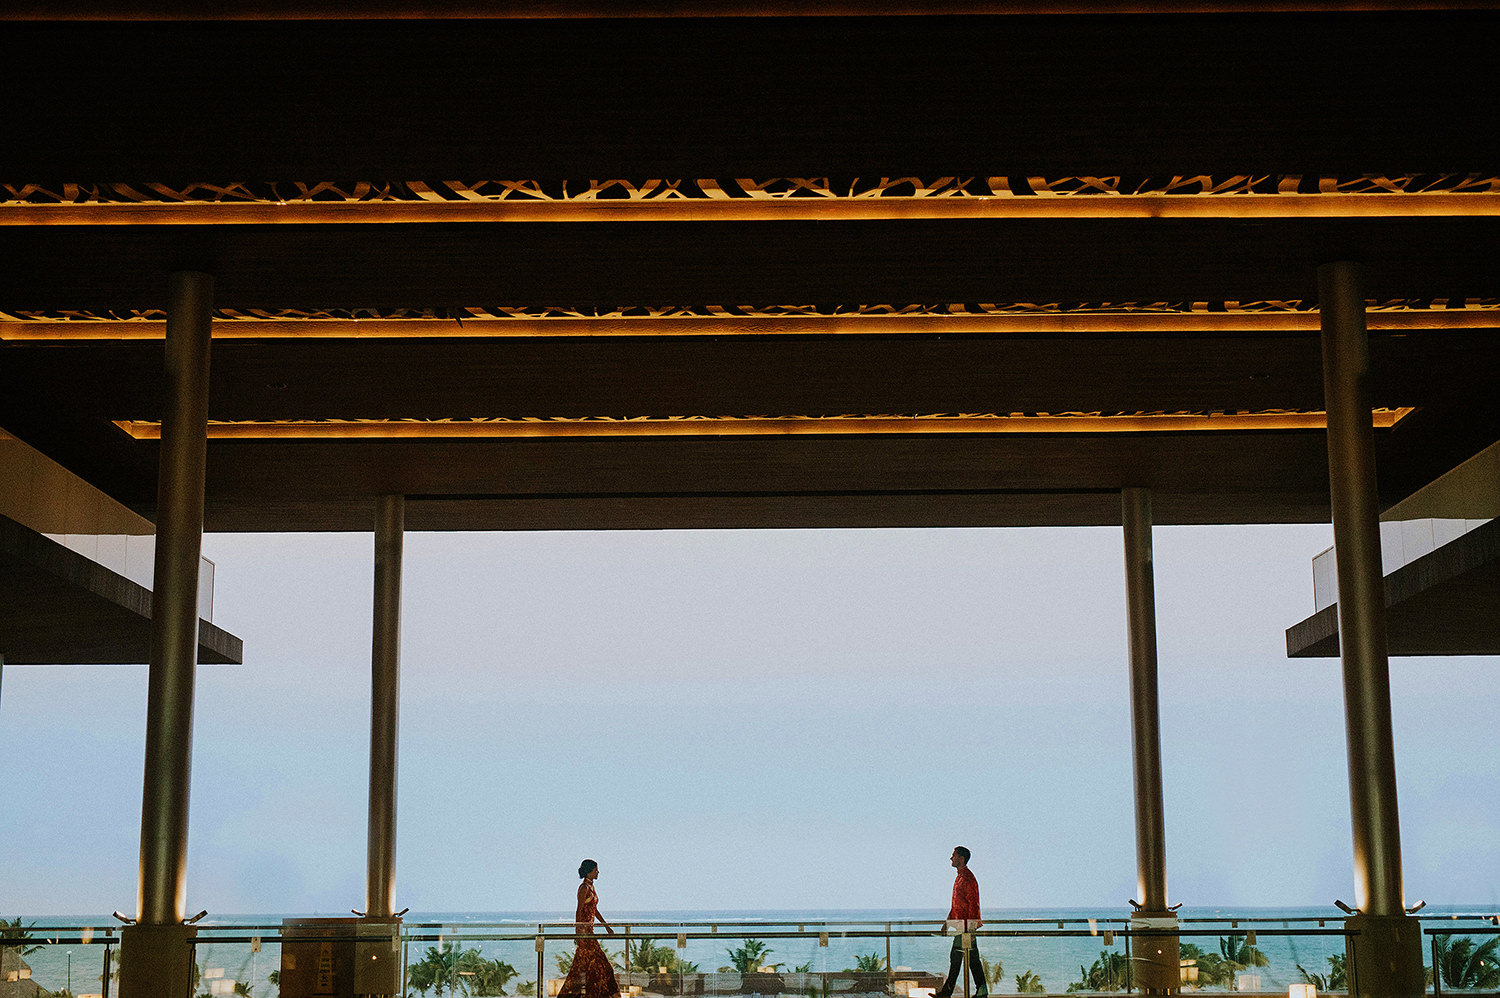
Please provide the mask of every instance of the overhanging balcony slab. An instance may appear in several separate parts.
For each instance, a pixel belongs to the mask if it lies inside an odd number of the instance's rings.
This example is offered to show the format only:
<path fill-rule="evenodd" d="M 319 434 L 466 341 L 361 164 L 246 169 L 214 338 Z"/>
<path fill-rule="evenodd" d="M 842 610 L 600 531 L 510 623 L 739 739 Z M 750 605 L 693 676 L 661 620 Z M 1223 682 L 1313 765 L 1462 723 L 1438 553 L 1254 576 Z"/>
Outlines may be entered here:
<path fill-rule="evenodd" d="M 1500 654 L 1500 615 L 1494 611 L 1500 603 L 1500 520 L 1490 521 L 1385 576 L 1389 653 L 1394 656 L 1481 655 Z M 1339 656 L 1338 609 L 1336 602 L 1286 630 L 1288 656 L 1298 658 Z"/>
<path fill-rule="evenodd" d="M 148 662 L 151 639 L 151 591 L 37 532 L 0 515 L 0 653 L 7 664 L 139 664 Z M 203 664 L 240 664 L 243 658 L 243 640 L 207 621 L 199 620 L 199 662 Z"/>

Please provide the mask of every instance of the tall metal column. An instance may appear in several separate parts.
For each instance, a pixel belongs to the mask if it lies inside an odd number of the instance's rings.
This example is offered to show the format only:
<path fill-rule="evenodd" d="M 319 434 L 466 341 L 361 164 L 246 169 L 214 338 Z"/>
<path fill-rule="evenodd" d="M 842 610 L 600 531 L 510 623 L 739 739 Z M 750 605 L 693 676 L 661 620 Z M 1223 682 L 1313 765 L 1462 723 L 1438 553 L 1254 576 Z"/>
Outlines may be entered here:
<path fill-rule="evenodd" d="M 1143 910 L 1164 911 L 1167 907 L 1164 814 L 1161 764 L 1153 558 L 1151 496 L 1147 489 L 1129 488 L 1122 491 L 1122 518 L 1124 538 L 1127 600 L 1138 892 Z"/>
<path fill-rule="evenodd" d="M 370 752 L 366 913 L 369 918 L 390 917 L 393 913 L 397 803 L 396 794 L 398 743 L 400 619 L 404 520 L 404 497 L 390 494 L 377 499 L 375 518 L 375 555 L 372 654 L 372 702 Z"/>
<path fill-rule="evenodd" d="M 174 998 L 188 992 L 191 926 L 184 924 L 192 727 L 198 642 L 198 575 L 202 536 L 213 277 L 205 273 L 179 272 L 170 276 L 159 475 L 144 770 L 137 925 L 127 926 L 122 934 L 120 998 Z"/>
<path fill-rule="evenodd" d="M 1423 988 L 1421 947 L 1416 923 L 1405 918 L 1398 816 L 1372 415 L 1369 393 L 1369 356 L 1362 269 L 1353 262 L 1334 262 L 1318 268 L 1331 505 L 1334 531 L 1354 861 L 1356 906 L 1360 911 L 1359 936 L 1350 943 L 1356 990 L 1361 994 L 1420 994 Z"/>
<path fill-rule="evenodd" d="M 140 922 L 150 925 L 180 924 L 185 916 L 186 858 L 194 689 L 198 642 L 198 576 L 202 538 L 213 277 L 202 272 L 172 273 L 166 335 L 166 356 L 155 548 L 138 907 Z"/>
<path fill-rule="evenodd" d="M 1137 872 L 1140 907 L 1133 915 L 1132 926 L 1139 934 L 1132 956 L 1134 979 L 1147 995 L 1174 992 L 1179 987 L 1179 952 L 1175 913 L 1168 908 L 1165 850 L 1164 794 L 1162 784 L 1152 532 L 1151 492 L 1142 488 L 1122 489 L 1122 517 L 1125 563 L 1130 680 Z"/>

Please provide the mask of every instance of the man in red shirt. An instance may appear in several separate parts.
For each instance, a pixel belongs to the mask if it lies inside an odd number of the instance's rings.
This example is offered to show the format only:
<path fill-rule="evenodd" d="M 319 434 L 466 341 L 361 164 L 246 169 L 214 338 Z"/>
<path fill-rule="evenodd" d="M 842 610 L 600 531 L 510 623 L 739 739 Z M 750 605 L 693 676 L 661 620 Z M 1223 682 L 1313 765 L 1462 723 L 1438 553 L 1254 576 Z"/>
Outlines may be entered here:
<path fill-rule="evenodd" d="M 987 984 L 982 961 L 977 948 L 977 942 L 971 933 L 982 925 L 977 880 L 968 867 L 971 851 L 963 846 L 956 846 L 951 857 L 951 865 L 957 870 L 948 920 L 955 937 L 950 956 L 950 970 L 944 985 L 935 994 L 934 998 L 951 998 L 955 985 L 963 976 L 964 952 L 967 944 L 970 973 L 976 986 L 973 998 L 987 998 Z"/>

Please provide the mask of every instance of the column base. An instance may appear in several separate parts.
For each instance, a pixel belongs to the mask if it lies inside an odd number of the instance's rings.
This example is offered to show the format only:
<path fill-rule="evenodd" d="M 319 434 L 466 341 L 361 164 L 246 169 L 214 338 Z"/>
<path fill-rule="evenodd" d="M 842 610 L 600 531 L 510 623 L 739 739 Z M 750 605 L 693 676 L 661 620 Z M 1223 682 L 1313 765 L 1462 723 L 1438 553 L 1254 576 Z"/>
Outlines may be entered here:
<path fill-rule="evenodd" d="M 399 995 L 401 991 L 401 960 L 400 939 L 402 920 L 400 916 L 367 916 L 359 920 L 356 931 L 361 940 L 356 945 L 354 993 L 358 995 Z"/>
<path fill-rule="evenodd" d="M 314 995 L 326 998 L 355 998 L 359 996 L 395 996 L 401 993 L 401 959 L 400 936 L 402 921 L 400 916 L 301 918 L 283 920 L 280 972 L 280 994 L 285 995 Z"/>
<path fill-rule="evenodd" d="M 126 926 L 121 931 L 119 998 L 182 998 L 192 993 L 193 941 L 196 936 L 196 927 L 185 925 L 149 925 L 135 924 Z"/>
<path fill-rule="evenodd" d="M 1144 933 L 1132 936 L 1131 964 L 1134 986 L 1145 994 L 1176 994 L 1182 984 L 1179 953 L 1178 920 L 1175 912 L 1139 910 L 1132 915 L 1131 926 L 1133 932 Z"/>
<path fill-rule="evenodd" d="M 1357 934 L 1346 937 L 1346 960 L 1350 998 L 1420 998 L 1426 989 L 1422 939 L 1419 919 L 1404 914 L 1392 916 L 1358 915 L 1345 920 L 1345 929 Z"/>

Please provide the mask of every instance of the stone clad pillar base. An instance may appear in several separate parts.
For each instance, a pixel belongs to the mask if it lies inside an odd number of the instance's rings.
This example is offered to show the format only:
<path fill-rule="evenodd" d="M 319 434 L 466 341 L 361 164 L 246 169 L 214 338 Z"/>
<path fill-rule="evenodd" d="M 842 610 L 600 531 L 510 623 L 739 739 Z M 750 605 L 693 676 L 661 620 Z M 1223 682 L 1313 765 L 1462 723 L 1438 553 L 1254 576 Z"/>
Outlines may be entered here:
<path fill-rule="evenodd" d="M 1144 994 L 1175 994 L 1180 990 L 1181 980 L 1179 939 L 1177 935 L 1178 919 L 1175 912 L 1163 910 L 1154 911 L 1142 909 L 1133 913 L 1131 923 L 1133 934 L 1131 953 L 1131 968 L 1134 987 Z"/>
<path fill-rule="evenodd" d="M 121 929 L 119 998 L 182 998 L 191 994 L 193 958 L 193 941 L 196 936 L 196 927 L 182 924 L 155 925 L 133 924 Z"/>
<path fill-rule="evenodd" d="M 1420 919 L 1403 915 L 1356 915 L 1345 920 L 1346 929 L 1353 934 L 1346 937 L 1346 963 L 1350 998 L 1418 998 L 1426 992 L 1423 945 Z"/>

